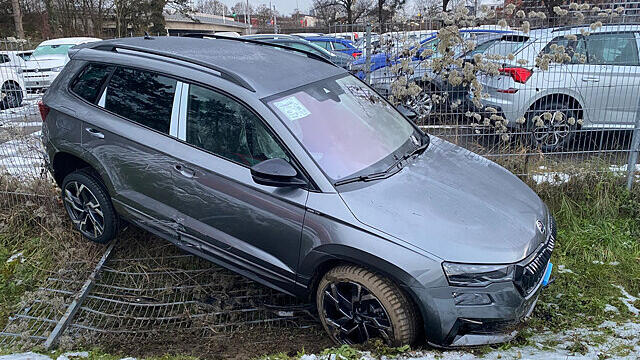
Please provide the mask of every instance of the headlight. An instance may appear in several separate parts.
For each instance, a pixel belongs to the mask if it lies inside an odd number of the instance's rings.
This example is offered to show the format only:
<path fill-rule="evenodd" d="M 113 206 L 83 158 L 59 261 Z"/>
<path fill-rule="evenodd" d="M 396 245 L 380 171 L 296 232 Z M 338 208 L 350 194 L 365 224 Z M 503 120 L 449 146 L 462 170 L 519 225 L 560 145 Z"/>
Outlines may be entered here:
<path fill-rule="evenodd" d="M 455 286 L 478 287 L 483 287 L 493 283 L 500 282 L 513 281 L 515 269 L 514 265 L 485 265 L 463 264 L 443 262 L 443 269 L 450 285 Z"/>
<path fill-rule="evenodd" d="M 50 70 L 53 72 L 58 72 L 63 71 L 61 70 L 65 67 L 63 66 L 59 66 L 61 67 L 55 67 Z"/>

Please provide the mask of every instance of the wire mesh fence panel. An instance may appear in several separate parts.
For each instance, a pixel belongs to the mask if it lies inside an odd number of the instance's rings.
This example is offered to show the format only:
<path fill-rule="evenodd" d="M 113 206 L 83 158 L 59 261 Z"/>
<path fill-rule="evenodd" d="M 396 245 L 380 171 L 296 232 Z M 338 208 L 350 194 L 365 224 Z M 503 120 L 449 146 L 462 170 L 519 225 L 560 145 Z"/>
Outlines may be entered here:
<path fill-rule="evenodd" d="M 0 191 L 13 198 L 22 201 L 24 195 L 34 195 L 40 193 L 31 185 L 32 181 L 38 180 L 45 176 L 43 155 L 44 150 L 40 139 L 41 135 L 42 121 L 36 104 L 42 95 L 29 93 L 28 89 L 29 80 L 25 76 L 28 67 L 27 60 L 31 52 L 31 45 L 26 42 L 1 40 L 0 45 L 0 172 L 5 180 Z"/>
<path fill-rule="evenodd" d="M 58 339 L 62 346 L 85 344 L 119 344 L 147 341 L 163 342 L 167 339 L 189 337 L 197 343 L 200 339 L 225 338 L 231 334 L 245 331 L 258 332 L 274 329 L 293 328 L 320 331 L 319 325 L 309 313 L 309 308 L 294 297 L 265 287 L 195 256 L 182 252 L 174 246 L 147 234 L 120 242 L 102 268 L 91 289 L 69 326 Z M 0 344 L 9 347 L 39 345 L 48 337 L 89 276 L 91 267 L 84 264 L 73 264 L 49 278 L 41 288 L 25 297 L 20 307 L 0 335 Z"/>

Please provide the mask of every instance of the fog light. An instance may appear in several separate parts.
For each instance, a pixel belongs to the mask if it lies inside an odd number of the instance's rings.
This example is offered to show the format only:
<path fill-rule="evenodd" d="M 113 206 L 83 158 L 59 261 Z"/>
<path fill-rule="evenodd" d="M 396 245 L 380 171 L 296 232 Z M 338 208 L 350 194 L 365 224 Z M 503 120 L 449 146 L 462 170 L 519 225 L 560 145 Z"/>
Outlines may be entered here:
<path fill-rule="evenodd" d="M 453 292 L 454 301 L 455 305 L 487 305 L 492 303 L 492 299 L 488 294 L 482 293 L 459 293 Z"/>

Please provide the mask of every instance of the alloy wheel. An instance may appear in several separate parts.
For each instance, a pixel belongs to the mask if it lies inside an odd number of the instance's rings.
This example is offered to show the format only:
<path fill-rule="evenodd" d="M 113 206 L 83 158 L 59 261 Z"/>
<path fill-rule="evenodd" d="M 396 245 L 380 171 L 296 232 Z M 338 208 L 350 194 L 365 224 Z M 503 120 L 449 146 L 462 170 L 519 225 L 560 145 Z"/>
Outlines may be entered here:
<path fill-rule="evenodd" d="M 103 212 L 95 195 L 84 184 L 74 181 L 70 181 L 66 186 L 64 190 L 64 205 L 74 224 L 82 234 L 92 239 L 96 239 L 104 233 L 105 222 Z"/>
<path fill-rule="evenodd" d="M 422 92 L 408 101 L 407 107 L 413 111 L 420 119 L 430 116 L 433 110 L 433 100 L 429 92 L 423 90 Z"/>
<path fill-rule="evenodd" d="M 338 342 L 345 344 L 356 344 L 363 343 L 373 338 L 382 338 L 386 343 L 390 343 L 393 338 L 393 330 L 389 316 L 379 300 L 367 289 L 358 283 L 343 281 L 329 283 L 323 290 L 323 306 L 324 318 L 328 327 L 332 329 L 333 334 Z"/>

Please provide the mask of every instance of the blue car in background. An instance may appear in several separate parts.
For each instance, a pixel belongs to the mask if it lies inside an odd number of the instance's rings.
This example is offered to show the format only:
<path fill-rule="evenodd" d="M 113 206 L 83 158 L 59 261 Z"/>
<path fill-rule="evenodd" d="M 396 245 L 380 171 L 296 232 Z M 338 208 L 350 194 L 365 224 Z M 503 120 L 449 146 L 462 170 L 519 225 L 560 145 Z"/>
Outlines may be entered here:
<path fill-rule="evenodd" d="M 389 65 L 393 65 L 399 62 L 401 58 L 399 57 L 390 58 L 398 54 L 378 53 L 371 56 L 370 70 L 371 72 L 385 67 Z M 435 52 L 439 42 L 437 38 L 437 33 L 435 33 L 422 39 L 419 43 L 419 47 L 415 57 L 412 58 L 413 61 L 420 59 L 420 54 L 429 48 Z M 462 29 L 460 31 L 462 38 L 466 40 L 475 35 L 490 34 L 494 34 L 498 35 L 503 34 L 510 34 L 514 32 L 510 30 L 482 29 Z M 350 66 L 349 69 L 352 73 L 361 79 L 365 79 L 366 58 L 363 56 L 353 61 Z M 414 46 L 409 48 L 412 49 L 416 47 Z"/>
<path fill-rule="evenodd" d="M 306 37 L 305 40 L 309 41 L 326 49 L 326 50 L 348 54 L 356 58 L 363 53 L 353 45 L 352 42 L 346 39 L 335 37 L 329 37 L 325 36 L 323 37 Z"/>

